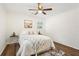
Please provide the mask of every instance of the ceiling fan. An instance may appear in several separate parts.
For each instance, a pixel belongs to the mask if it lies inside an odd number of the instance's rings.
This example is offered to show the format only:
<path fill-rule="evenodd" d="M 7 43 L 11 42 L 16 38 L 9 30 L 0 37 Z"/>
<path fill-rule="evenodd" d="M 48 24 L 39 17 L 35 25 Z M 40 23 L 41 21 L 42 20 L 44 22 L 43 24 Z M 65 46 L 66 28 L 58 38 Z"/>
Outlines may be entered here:
<path fill-rule="evenodd" d="M 37 9 L 28 9 L 31 11 L 36 11 L 35 15 L 37 15 L 39 13 L 43 13 L 45 16 L 46 14 L 45 10 L 46 11 L 51 11 L 52 9 L 53 8 L 48 8 L 44 9 L 42 5 L 40 4 L 42 3 L 38 3 L 37 5 Z"/>

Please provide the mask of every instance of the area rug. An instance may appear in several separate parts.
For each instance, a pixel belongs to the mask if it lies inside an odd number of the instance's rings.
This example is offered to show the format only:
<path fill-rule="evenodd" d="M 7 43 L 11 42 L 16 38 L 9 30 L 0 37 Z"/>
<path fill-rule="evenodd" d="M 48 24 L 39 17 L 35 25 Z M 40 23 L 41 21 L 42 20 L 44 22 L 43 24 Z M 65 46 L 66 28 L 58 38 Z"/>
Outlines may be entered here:
<path fill-rule="evenodd" d="M 44 53 L 40 55 L 37 56 L 65 56 L 65 52 L 61 50 L 56 50 L 58 51 L 51 51 Z"/>

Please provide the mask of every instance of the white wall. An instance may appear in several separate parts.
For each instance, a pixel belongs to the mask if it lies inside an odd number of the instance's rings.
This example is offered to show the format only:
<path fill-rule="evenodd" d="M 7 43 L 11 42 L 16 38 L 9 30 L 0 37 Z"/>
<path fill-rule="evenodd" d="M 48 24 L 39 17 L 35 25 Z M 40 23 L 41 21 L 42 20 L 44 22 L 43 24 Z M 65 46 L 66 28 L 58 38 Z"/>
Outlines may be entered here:
<path fill-rule="evenodd" d="M 6 23 L 6 16 L 5 18 L 6 15 L 4 10 L 2 4 L 0 4 L 0 56 L 5 46 L 6 36 L 6 25 L 5 27 Z"/>
<path fill-rule="evenodd" d="M 72 10 L 65 12 L 61 14 L 56 15 L 58 16 L 49 17 L 47 18 L 46 23 L 46 30 L 48 35 L 52 37 L 54 41 L 58 42 L 63 44 L 74 48 L 79 49 L 79 9 L 76 9 Z"/>
<path fill-rule="evenodd" d="M 9 12 L 7 16 L 8 16 L 7 19 L 7 40 L 8 38 L 12 33 L 12 32 L 16 32 L 17 36 L 18 35 L 24 30 L 24 20 L 33 20 L 33 29 L 35 29 L 36 31 L 37 27 L 37 21 L 41 21 L 40 20 L 44 22 L 45 18 L 44 20 L 44 17 L 38 16 L 30 15 L 19 13 L 15 13 Z"/>

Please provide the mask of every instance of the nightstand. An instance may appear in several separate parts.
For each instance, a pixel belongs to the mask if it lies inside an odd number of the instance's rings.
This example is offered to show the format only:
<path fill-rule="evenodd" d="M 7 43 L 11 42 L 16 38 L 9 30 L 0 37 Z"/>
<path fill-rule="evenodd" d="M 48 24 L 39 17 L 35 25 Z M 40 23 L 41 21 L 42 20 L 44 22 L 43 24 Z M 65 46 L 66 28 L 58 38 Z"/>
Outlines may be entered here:
<path fill-rule="evenodd" d="M 18 42 L 19 36 L 10 36 L 8 40 L 7 39 L 7 44 L 19 43 Z"/>

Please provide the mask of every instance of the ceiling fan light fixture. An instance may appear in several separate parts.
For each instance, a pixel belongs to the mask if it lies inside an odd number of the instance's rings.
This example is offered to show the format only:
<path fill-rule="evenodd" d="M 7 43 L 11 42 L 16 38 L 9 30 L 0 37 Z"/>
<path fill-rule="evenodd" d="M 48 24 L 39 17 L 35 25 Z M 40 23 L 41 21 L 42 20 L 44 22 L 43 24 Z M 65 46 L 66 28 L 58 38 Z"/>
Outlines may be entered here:
<path fill-rule="evenodd" d="M 46 14 L 45 10 L 46 11 L 51 11 L 53 9 L 51 8 L 43 8 L 43 7 L 40 2 L 39 4 L 38 2 L 37 9 L 30 9 L 28 10 L 35 11 L 36 11 L 35 15 L 37 15 L 39 13 L 43 13 L 45 16 Z"/>
<path fill-rule="evenodd" d="M 42 11 L 40 10 L 38 10 L 38 13 L 42 13 Z"/>

